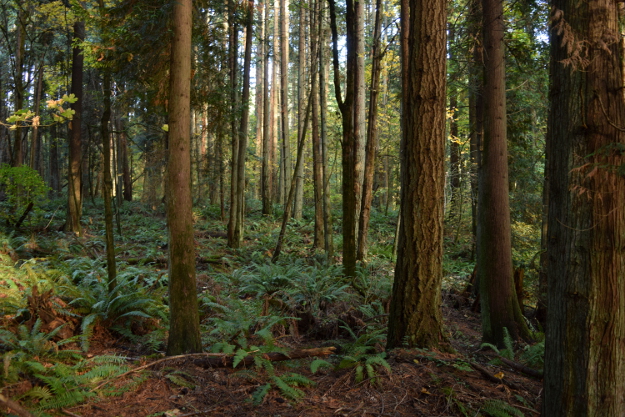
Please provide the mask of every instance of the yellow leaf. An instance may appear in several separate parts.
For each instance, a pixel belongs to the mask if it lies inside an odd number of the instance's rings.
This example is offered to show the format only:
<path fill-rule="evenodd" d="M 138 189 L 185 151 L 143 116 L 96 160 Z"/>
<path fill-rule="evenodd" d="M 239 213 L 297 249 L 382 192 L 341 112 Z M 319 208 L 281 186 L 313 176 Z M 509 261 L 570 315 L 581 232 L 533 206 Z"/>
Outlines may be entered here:
<path fill-rule="evenodd" d="M 494 378 L 495 377 L 500 380 L 504 378 L 504 374 L 503 372 L 499 372 L 499 373 L 494 374 Z"/>
<path fill-rule="evenodd" d="M 431 394 L 424 386 L 421 390 L 421 393 L 429 395 L 431 395 Z"/>
<path fill-rule="evenodd" d="M 165 130 L 163 131 L 168 132 L 169 129 L 168 124 L 163 124 L 162 126 L 162 130 Z"/>

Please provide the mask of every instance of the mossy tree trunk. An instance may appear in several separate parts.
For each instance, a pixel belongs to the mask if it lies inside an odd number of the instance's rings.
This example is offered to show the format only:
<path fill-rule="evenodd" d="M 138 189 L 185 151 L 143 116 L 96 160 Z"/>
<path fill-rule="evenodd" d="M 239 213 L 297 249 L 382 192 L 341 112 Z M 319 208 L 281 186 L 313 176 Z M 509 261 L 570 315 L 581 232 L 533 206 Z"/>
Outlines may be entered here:
<path fill-rule="evenodd" d="M 611 0 L 581 2 L 573 0 L 555 0 L 552 4 L 550 116 L 547 135 L 549 184 L 548 242 L 548 298 L 543 415 L 552 417 L 567 416 L 625 416 L 625 348 L 625 207 L 625 178 L 623 174 L 625 135 L 625 104 L 623 98 L 622 62 L 623 52 L 619 31 L 618 2 Z"/>
<path fill-rule="evenodd" d="M 201 351 L 201 341 L 199 327 L 199 316 L 196 287 L 195 252 L 193 230 L 190 160 L 190 116 L 191 46 L 192 0 L 179 0 L 174 4 L 173 19 L 173 33 L 170 72 L 169 111 L 169 150 L 167 170 L 167 216 L 169 236 L 169 284 L 170 326 L 167 350 L 167 356 Z"/>
<path fill-rule="evenodd" d="M 409 6 L 409 12 L 402 10 L 402 16 L 409 16 L 409 37 L 402 36 L 402 41 L 407 41 L 405 61 L 408 79 L 404 85 L 404 99 L 401 150 L 401 219 L 399 234 L 399 247 L 390 309 L 387 347 L 392 348 L 407 345 L 428 348 L 438 346 L 444 339 L 442 327 L 441 298 L 443 242 L 443 203 L 445 176 L 444 168 L 445 152 L 446 84 L 446 2 L 442 0 L 427 2 L 411 0 L 404 7 Z"/>

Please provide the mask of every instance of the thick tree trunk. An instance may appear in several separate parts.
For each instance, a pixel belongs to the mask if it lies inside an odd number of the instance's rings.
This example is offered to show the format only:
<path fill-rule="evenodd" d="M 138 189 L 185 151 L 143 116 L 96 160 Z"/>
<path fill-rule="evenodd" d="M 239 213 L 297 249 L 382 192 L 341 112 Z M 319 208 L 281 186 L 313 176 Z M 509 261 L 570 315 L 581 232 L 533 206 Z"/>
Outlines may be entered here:
<path fill-rule="evenodd" d="M 552 9 L 550 114 L 547 135 L 549 186 L 548 244 L 548 310 L 546 340 L 543 415 L 552 417 L 567 416 L 625 416 L 625 349 L 625 258 L 622 251 L 625 246 L 625 180 L 622 174 L 624 159 L 622 150 L 625 145 L 625 105 L 623 97 L 622 61 L 623 55 L 620 39 L 617 2 L 613 0 L 582 2 L 570 0 L 554 0 Z"/>
<path fill-rule="evenodd" d="M 401 147 L 401 220 L 399 228 L 398 254 L 390 309 L 387 347 L 414 346 L 425 348 L 438 347 L 444 340 L 441 307 L 442 264 L 443 250 L 444 182 L 446 94 L 446 1 L 440 0 L 426 3 L 416 0 L 409 0 L 410 12 L 402 11 L 402 15 L 410 17 L 408 38 L 402 37 L 409 44 L 401 46 L 408 49 L 407 70 L 408 78 L 403 93 L 405 101 Z"/>
<path fill-rule="evenodd" d="M 485 72 L 484 98 L 485 104 L 483 148 L 478 201 L 478 235 L 477 270 L 480 288 L 483 341 L 503 346 L 505 327 L 513 339 L 520 337 L 530 340 L 530 334 L 521 312 L 514 288 L 513 275 L 508 180 L 508 170 L 506 132 L 506 109 L 505 80 L 503 0 L 483 0 L 483 9 Z"/>
<path fill-rule="evenodd" d="M 194 243 L 193 228 L 190 162 L 190 100 L 192 4 L 192 0 L 179 0 L 174 4 L 173 19 L 173 33 L 170 72 L 169 111 L 169 150 L 167 172 L 167 216 L 169 236 L 169 285 L 170 327 L 168 340 L 167 355 L 176 355 L 184 353 L 198 352 L 202 350 L 200 333 L 196 283 L 195 260 L 196 255 Z"/>
<path fill-rule="evenodd" d="M 82 148 L 81 129 L 83 98 L 83 65 L 84 59 L 81 48 L 77 46 L 73 50 L 72 77 L 72 92 L 78 100 L 70 106 L 75 112 L 70 128 L 69 151 L 68 184 L 68 213 L 67 217 L 66 230 L 81 235 L 82 231 L 80 221 L 82 214 Z M 84 41 L 85 35 L 85 23 L 81 21 L 74 24 L 74 41 L 79 42 Z"/>

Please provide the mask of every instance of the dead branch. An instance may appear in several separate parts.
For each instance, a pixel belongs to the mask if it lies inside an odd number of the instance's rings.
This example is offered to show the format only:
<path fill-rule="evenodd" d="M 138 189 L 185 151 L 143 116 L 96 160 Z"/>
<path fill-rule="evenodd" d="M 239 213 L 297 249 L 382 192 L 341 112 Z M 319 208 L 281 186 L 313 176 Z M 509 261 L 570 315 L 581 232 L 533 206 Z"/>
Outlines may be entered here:
<path fill-rule="evenodd" d="M 530 368 L 521 364 L 499 356 L 500 360 L 504 363 L 512 368 L 525 374 L 534 377 L 542 379 L 543 377 L 543 372 Z"/>
<path fill-rule="evenodd" d="M 23 417 L 36 417 L 16 402 L 6 397 L 2 394 L 0 394 L 0 404 L 7 407 L 15 412 L 18 416 Z"/>
<path fill-rule="evenodd" d="M 324 348 L 302 349 L 293 351 L 286 353 L 281 353 L 275 352 L 263 354 L 263 357 L 268 360 L 273 362 L 312 357 L 328 356 L 334 353 L 336 347 L 328 347 Z M 194 364 L 205 368 L 212 367 L 229 367 L 233 365 L 234 355 L 223 355 L 220 357 L 207 357 L 194 360 Z M 240 364 L 247 366 L 254 363 L 254 355 L 248 355 L 241 360 Z"/>
<path fill-rule="evenodd" d="M 513 389 L 518 390 L 523 389 L 515 383 L 510 381 L 498 378 L 492 374 L 485 368 L 475 363 L 471 362 L 470 364 L 474 369 L 478 371 L 488 380 L 494 383 L 500 384 L 504 384 Z"/>

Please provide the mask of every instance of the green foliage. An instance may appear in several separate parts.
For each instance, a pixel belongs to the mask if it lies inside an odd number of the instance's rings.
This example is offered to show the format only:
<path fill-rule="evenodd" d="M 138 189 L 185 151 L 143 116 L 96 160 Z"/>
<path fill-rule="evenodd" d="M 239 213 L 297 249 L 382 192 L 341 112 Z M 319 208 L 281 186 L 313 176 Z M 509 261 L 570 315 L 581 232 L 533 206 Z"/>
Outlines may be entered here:
<path fill-rule="evenodd" d="M 74 299 L 69 303 L 83 316 L 81 327 L 82 332 L 81 341 L 83 350 L 87 351 L 89 347 L 89 338 L 96 324 L 101 323 L 110 326 L 125 318 L 127 327 L 133 321 L 156 318 L 164 320 L 167 316 L 167 309 L 160 301 L 159 297 L 155 297 L 147 292 L 145 288 L 123 275 L 118 278 L 116 287 L 112 290 L 108 290 L 108 283 L 87 274 L 76 286 L 65 286 L 62 290 L 64 295 L 69 296 Z"/>
<path fill-rule="evenodd" d="M 542 370 L 544 366 L 545 346 L 545 341 L 543 340 L 530 346 L 526 346 L 523 351 L 520 355 L 520 360 L 529 366 L 536 369 Z"/>
<path fill-rule="evenodd" d="M 524 414 L 519 410 L 513 406 L 501 400 L 487 400 L 482 407 L 482 411 L 486 413 L 492 417 L 524 417 Z"/>
<path fill-rule="evenodd" d="M 482 343 L 481 348 L 485 348 L 486 347 L 491 349 L 497 353 L 501 357 L 511 360 L 515 360 L 515 354 L 513 345 L 513 341 L 511 337 L 507 328 L 504 328 L 504 348 L 500 349 L 494 345 L 487 343 Z"/>
<path fill-rule="evenodd" d="M 35 215 L 41 215 L 42 211 L 40 207 L 47 202 L 47 195 L 50 189 L 45 183 L 38 172 L 26 166 L 12 167 L 6 164 L 0 165 L 0 187 L 2 187 L 7 197 L 6 201 L 0 202 L 0 219 L 5 220 L 7 224 L 14 225 L 25 212 L 28 205 L 33 204 L 32 210 Z"/>

